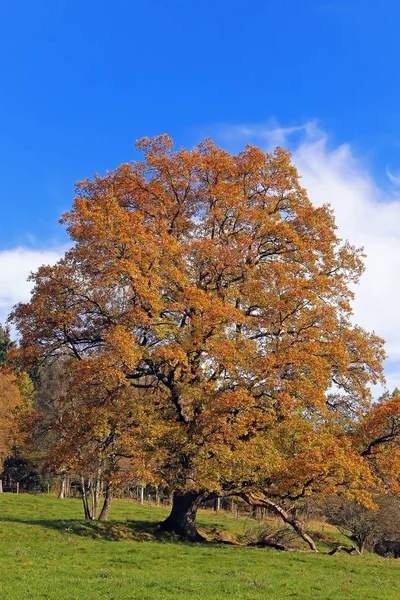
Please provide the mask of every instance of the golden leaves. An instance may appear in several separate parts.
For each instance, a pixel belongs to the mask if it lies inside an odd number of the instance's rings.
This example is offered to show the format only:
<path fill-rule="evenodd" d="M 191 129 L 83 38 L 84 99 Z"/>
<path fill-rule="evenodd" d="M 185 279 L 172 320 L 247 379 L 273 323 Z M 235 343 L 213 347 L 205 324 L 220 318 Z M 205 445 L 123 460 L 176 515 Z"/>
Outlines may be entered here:
<path fill-rule="evenodd" d="M 23 401 L 18 387 L 18 383 L 14 374 L 1 368 L 0 373 L 0 468 L 5 459 L 11 451 L 12 446 L 16 438 L 18 425 L 16 415 L 16 409 L 21 406 Z"/>
<path fill-rule="evenodd" d="M 144 162 L 123 165 L 103 176 L 80 182 L 72 210 L 63 217 L 75 245 L 55 267 L 42 267 L 34 277 L 35 286 L 31 302 L 17 308 L 12 316 L 21 333 L 25 358 L 72 356 L 77 359 L 64 401 L 73 429 L 66 427 L 58 452 L 78 462 L 80 437 L 86 454 L 100 452 L 93 439 L 105 440 L 112 431 L 127 455 L 130 447 L 140 464 L 174 487 L 190 479 L 192 486 L 223 487 L 246 480 L 280 494 L 301 494 L 307 481 L 314 480 L 306 489 L 322 493 L 344 479 L 357 488 L 370 477 L 365 461 L 360 460 L 356 437 L 350 433 L 356 417 L 369 408 L 368 385 L 382 376 L 382 340 L 350 324 L 352 292 L 349 287 L 362 273 L 362 252 L 337 238 L 332 210 L 326 206 L 314 208 L 301 185 L 289 153 L 281 148 L 270 154 L 249 146 L 235 157 L 207 140 L 192 149 L 174 151 L 169 136 L 140 140 L 136 146 L 144 153 Z M 333 384 L 351 397 L 355 409 L 341 420 L 327 408 L 326 395 Z"/>

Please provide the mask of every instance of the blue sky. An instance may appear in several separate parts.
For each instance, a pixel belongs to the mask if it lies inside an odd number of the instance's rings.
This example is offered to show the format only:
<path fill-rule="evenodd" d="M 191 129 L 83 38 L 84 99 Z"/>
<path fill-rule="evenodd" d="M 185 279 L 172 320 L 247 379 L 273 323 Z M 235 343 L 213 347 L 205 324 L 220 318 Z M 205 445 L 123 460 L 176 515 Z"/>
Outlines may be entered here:
<path fill-rule="evenodd" d="M 394 262 L 385 267 L 386 279 L 378 283 L 384 298 L 392 295 L 400 241 L 395 230 L 400 213 L 399 180 L 400 162 L 400 85 L 398 76 L 400 4 L 394 0 L 279 0 L 220 1 L 160 0 L 141 2 L 130 0 L 4 0 L 0 5 L 0 44 L 1 68 L 0 91 L 0 170 L 1 184 L 0 265 L 0 321 L 12 303 L 26 297 L 25 273 L 44 261 L 52 261 L 60 254 L 67 239 L 57 219 L 71 205 L 74 182 L 135 158 L 133 142 L 143 136 L 168 132 L 179 145 L 191 146 L 208 135 L 232 151 L 251 141 L 268 149 L 277 143 L 291 147 L 313 202 L 332 201 L 343 236 L 370 249 L 370 283 L 362 291 L 364 306 L 354 309 L 362 325 L 392 337 L 390 321 L 374 320 L 381 298 L 374 289 L 384 251 L 394 254 Z M 400 384 L 400 328 L 392 344 L 388 372 Z"/>
<path fill-rule="evenodd" d="M 0 227 L 1 246 L 34 242 L 38 245 L 63 237 L 56 218 L 70 205 L 74 181 L 133 158 L 133 141 L 143 136 L 169 132 L 179 145 L 191 145 L 205 135 L 214 135 L 219 124 L 258 123 L 274 118 L 289 127 L 316 118 L 337 140 L 353 142 L 378 169 L 384 162 L 397 162 L 400 133 L 400 113 L 398 73 L 400 4 L 395 1 L 341 0 L 222 1 L 154 0 L 149 2 L 89 0 L 3 0 L 0 11 L 1 96 L 0 162 L 3 212 Z"/>

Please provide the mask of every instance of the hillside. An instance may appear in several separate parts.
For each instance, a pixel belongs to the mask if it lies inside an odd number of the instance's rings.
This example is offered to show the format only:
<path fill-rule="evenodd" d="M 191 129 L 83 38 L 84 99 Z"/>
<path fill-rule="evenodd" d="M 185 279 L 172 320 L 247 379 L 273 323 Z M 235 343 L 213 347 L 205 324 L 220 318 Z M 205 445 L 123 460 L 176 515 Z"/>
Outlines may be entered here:
<path fill-rule="evenodd" d="M 209 599 L 280 600 L 289 598 L 331 600 L 397 600 L 400 596 L 400 561 L 375 556 L 315 555 L 304 553 L 290 553 L 218 543 L 200 544 L 183 544 L 157 534 L 156 523 L 167 514 L 166 509 L 144 506 L 124 500 L 115 501 L 109 524 L 85 523 L 81 518 L 81 502 L 75 499 L 59 500 L 51 496 L 1 494 L 0 499 L 0 596 L 2 600 L 28 599 L 87 600 L 129 600 Z M 223 529 L 226 537 L 240 537 L 251 524 L 225 515 L 202 511 L 199 517 L 200 526 L 207 535 L 218 536 Z"/>

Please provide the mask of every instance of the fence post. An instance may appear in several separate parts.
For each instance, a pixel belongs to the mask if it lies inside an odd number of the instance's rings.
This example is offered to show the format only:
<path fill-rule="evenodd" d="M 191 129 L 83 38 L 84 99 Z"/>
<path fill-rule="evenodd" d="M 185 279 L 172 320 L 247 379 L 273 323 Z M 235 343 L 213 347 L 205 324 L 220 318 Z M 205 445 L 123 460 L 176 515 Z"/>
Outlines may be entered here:
<path fill-rule="evenodd" d="M 16 493 L 19 494 L 19 482 L 17 482 L 16 485 Z"/>
<path fill-rule="evenodd" d="M 3 482 L 1 478 L 0 479 L 0 493 L 3 493 Z"/>

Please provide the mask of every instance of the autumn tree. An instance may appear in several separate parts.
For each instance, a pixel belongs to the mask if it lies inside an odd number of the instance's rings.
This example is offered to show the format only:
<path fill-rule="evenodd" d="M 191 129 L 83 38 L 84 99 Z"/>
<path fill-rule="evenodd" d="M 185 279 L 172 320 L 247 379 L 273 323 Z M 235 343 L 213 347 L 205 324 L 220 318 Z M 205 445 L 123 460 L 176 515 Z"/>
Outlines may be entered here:
<path fill-rule="evenodd" d="M 20 441 L 19 432 L 19 424 L 18 413 L 30 404 L 33 393 L 33 385 L 28 374 L 16 366 L 11 355 L 16 343 L 12 341 L 9 328 L 0 324 L 0 473 L 3 469 L 3 464 L 5 460 L 15 453 L 17 445 Z"/>
<path fill-rule="evenodd" d="M 375 504 L 374 509 L 368 508 L 361 504 L 343 497 L 334 497 L 327 500 L 324 505 L 324 513 L 328 523 L 336 526 L 344 535 L 348 535 L 357 545 L 358 550 L 362 554 L 365 548 L 373 552 L 375 546 L 380 543 L 382 548 L 384 545 L 384 541 L 393 538 L 399 543 L 400 507 L 399 502 L 399 498 L 387 495 L 375 498 Z"/>
<path fill-rule="evenodd" d="M 71 474 L 80 481 L 85 519 L 107 520 L 114 489 L 119 485 L 149 474 L 145 466 L 147 453 L 143 452 L 144 444 L 142 440 L 155 439 L 152 413 L 154 409 L 151 404 L 140 402 L 137 391 L 125 377 L 115 377 L 111 370 L 106 373 L 100 368 L 88 368 L 83 361 L 72 363 L 73 359 L 64 357 L 47 366 L 41 379 L 41 384 L 36 396 L 35 407 L 24 412 L 21 419 L 21 428 L 24 434 L 25 450 L 30 458 L 50 471 L 62 476 L 59 497 L 63 497 L 64 483 L 67 475 Z"/>
<path fill-rule="evenodd" d="M 9 328 L 5 326 L 0 323 L 0 367 L 4 367 L 7 364 L 10 351 L 13 347 L 13 342 L 12 342 Z"/>
<path fill-rule="evenodd" d="M 207 140 L 191 150 L 172 151 L 172 142 L 166 135 L 137 143 L 145 158 L 79 184 L 73 207 L 63 218 L 74 245 L 54 267 L 42 266 L 33 277 L 34 287 L 30 303 L 17 306 L 12 317 L 21 335 L 21 350 L 26 363 L 72 356 L 71 367 L 89 387 L 94 379 L 103 385 L 108 421 L 117 409 L 106 399 L 123 381 L 137 392 L 133 405 L 152 414 L 140 439 L 148 475 L 174 491 L 173 508 L 163 527 L 192 539 L 199 539 L 194 520 L 199 503 L 217 496 L 241 494 L 250 502 L 294 498 L 346 482 L 354 492 L 363 491 L 371 472 L 349 432 L 348 422 L 369 411 L 369 385 L 381 377 L 382 340 L 351 324 L 351 286 L 363 271 L 362 252 L 337 238 L 331 208 L 312 206 L 286 151 L 280 148 L 269 155 L 252 146 L 233 156 Z M 351 400 L 352 414 L 327 400 L 332 387 Z M 97 419 L 95 409 L 86 418 Z"/>
<path fill-rule="evenodd" d="M 11 453 L 16 441 L 17 425 L 16 410 L 22 403 L 22 401 L 15 376 L 10 372 L 0 369 L 0 472 L 4 461 Z"/>
<path fill-rule="evenodd" d="M 10 330 L 8 326 L 5 326 L 0 323 L 0 367 L 3 373 L 13 373 L 17 387 L 21 396 L 22 404 L 26 407 L 31 404 L 34 392 L 34 385 L 28 373 L 21 368 L 21 366 L 16 359 L 17 354 L 13 351 L 16 349 L 16 344 L 11 338 Z"/>

